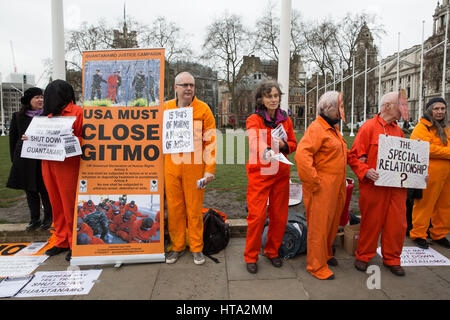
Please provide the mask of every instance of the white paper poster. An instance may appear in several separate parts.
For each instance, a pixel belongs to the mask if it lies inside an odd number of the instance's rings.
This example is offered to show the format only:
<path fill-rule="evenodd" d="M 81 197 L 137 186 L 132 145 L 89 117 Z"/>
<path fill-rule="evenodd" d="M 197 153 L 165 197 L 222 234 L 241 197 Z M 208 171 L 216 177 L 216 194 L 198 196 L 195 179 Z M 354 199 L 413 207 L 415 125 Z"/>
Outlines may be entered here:
<path fill-rule="evenodd" d="M 39 159 L 44 160 L 63 161 L 66 157 L 65 141 L 62 136 L 67 135 L 72 135 L 72 126 L 77 117 L 34 117 L 25 133 L 28 139 L 23 141 L 21 157 L 26 158 Z"/>
<path fill-rule="evenodd" d="M 103 270 L 83 270 L 81 271 L 77 270 L 75 271 L 38 272 L 35 273 L 34 278 L 15 296 L 22 298 L 34 297 L 53 296 L 82 295 L 87 295 L 90 291 Z"/>
<path fill-rule="evenodd" d="M 15 255 L 11 256 L 0 257 L 0 277 L 18 277 L 25 276 L 33 272 L 41 263 L 45 261 L 48 257 L 47 255 L 33 256 L 19 256 Z"/>
<path fill-rule="evenodd" d="M 431 248 L 427 249 L 423 249 L 416 247 L 403 247 L 401 255 L 401 266 L 450 266 L 450 260 L 435 250 Z M 382 256 L 380 246 L 377 250 L 378 255 Z"/>
<path fill-rule="evenodd" d="M 379 179 L 374 184 L 378 186 L 383 186 L 405 188 L 425 189 L 426 185 L 425 178 L 428 173 L 429 157 L 429 142 L 408 139 L 381 134 L 379 137 L 378 156 L 376 170 L 379 175 Z"/>
<path fill-rule="evenodd" d="M 164 111 L 163 122 L 163 154 L 178 153 L 189 153 L 194 151 L 193 126 L 193 107 L 187 107 L 185 108 L 181 108 L 166 110 Z"/>

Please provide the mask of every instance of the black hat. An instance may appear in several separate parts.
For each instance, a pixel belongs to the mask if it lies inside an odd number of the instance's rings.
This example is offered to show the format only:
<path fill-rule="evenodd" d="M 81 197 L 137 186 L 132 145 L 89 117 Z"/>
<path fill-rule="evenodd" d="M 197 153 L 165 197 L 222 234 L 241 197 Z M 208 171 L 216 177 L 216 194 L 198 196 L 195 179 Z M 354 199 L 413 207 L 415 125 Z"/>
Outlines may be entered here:
<path fill-rule="evenodd" d="M 151 218 L 147 217 L 148 218 L 144 218 L 142 222 L 142 227 L 145 228 L 151 228 L 153 225 L 153 220 Z"/>
<path fill-rule="evenodd" d="M 426 109 L 427 109 L 434 104 L 439 102 L 443 103 L 447 108 L 447 105 L 446 101 L 442 98 L 440 97 L 436 97 L 438 98 L 432 98 L 431 101 L 430 99 L 426 105 Z"/>
<path fill-rule="evenodd" d="M 25 96 L 21 97 L 21 101 L 22 105 L 29 105 L 32 98 L 36 96 L 43 95 L 43 90 L 37 87 L 32 87 L 26 90 L 25 89 L 24 95 Z"/>

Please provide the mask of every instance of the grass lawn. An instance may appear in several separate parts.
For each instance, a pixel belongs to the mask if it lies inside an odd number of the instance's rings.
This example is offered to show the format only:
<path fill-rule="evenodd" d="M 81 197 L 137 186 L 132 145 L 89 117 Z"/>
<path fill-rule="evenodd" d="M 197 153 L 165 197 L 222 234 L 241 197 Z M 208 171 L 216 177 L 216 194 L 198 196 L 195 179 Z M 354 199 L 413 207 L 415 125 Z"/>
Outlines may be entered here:
<path fill-rule="evenodd" d="M 18 200 L 13 200 L 26 197 L 24 191 L 20 190 L 11 189 L 6 187 L 6 183 L 9 176 L 11 165 L 10 157 L 9 152 L 9 136 L 0 136 L 0 207 L 4 208 L 7 207 L 11 207 Z"/>
<path fill-rule="evenodd" d="M 235 140 L 234 164 L 226 164 L 226 148 L 227 144 L 225 140 L 233 137 L 229 135 L 227 135 L 222 144 L 218 143 L 218 149 L 217 156 L 218 158 L 216 168 L 216 179 L 207 187 L 206 191 L 214 189 L 220 192 L 234 192 L 236 201 L 242 201 L 246 199 L 247 176 L 246 173 L 245 164 L 236 164 L 238 157 L 237 144 Z M 288 156 L 288 159 L 294 164 L 291 168 L 291 180 L 294 182 L 300 182 L 297 171 L 297 169 L 294 158 L 295 156 L 295 152 Z M 355 187 L 353 193 L 353 197 L 359 197 L 359 194 L 357 178 L 348 165 L 347 168 L 347 177 L 352 178 L 355 182 Z M 344 137 L 347 142 L 348 149 L 350 149 L 353 143 L 355 137 L 349 137 L 348 135 Z M 239 161 L 240 163 L 248 161 L 248 139 L 245 139 L 245 161 Z M 297 143 L 303 136 L 303 134 L 296 134 Z"/>

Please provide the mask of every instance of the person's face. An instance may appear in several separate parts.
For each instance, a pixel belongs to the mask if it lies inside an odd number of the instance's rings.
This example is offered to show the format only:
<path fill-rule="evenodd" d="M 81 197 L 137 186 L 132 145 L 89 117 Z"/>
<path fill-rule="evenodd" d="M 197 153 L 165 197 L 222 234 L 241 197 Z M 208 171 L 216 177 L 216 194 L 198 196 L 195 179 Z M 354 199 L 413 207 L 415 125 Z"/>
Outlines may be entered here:
<path fill-rule="evenodd" d="M 432 115 L 432 116 L 436 121 L 440 121 L 444 119 L 446 114 L 446 107 L 444 103 L 440 102 L 436 103 L 435 103 L 431 111 Z"/>
<path fill-rule="evenodd" d="M 31 99 L 30 104 L 32 110 L 39 110 L 43 108 L 43 104 L 44 98 L 43 100 L 43 95 L 38 95 L 36 96 L 35 96 Z"/>
<path fill-rule="evenodd" d="M 268 93 L 264 95 L 262 100 L 263 104 L 267 109 L 269 111 L 273 111 L 277 109 L 279 105 L 280 99 L 280 95 L 276 87 L 272 87 L 271 91 Z"/>
<path fill-rule="evenodd" d="M 193 99 L 195 90 L 195 82 L 193 77 L 187 74 L 183 74 L 178 80 L 178 83 L 175 84 L 174 89 L 176 93 L 177 98 L 182 101 L 186 102 L 190 102 Z"/>
<path fill-rule="evenodd" d="M 400 114 L 397 118 L 396 116 L 396 120 L 400 120 L 400 116 L 401 117 L 406 121 L 409 117 L 408 110 L 408 105 L 406 93 L 403 89 L 401 90 L 400 91 L 398 97 L 398 113 L 400 113 Z"/>

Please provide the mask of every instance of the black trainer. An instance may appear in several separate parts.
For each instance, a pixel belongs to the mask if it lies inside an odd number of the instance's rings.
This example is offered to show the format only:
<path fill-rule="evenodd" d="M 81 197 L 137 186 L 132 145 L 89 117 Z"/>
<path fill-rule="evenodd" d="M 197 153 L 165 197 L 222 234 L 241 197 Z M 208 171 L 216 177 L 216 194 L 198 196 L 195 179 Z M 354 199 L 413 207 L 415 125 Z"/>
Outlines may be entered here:
<path fill-rule="evenodd" d="M 437 240 L 432 240 L 435 242 L 447 248 L 450 248 L 450 241 L 445 237 L 442 238 Z"/>
<path fill-rule="evenodd" d="M 71 258 L 72 250 L 69 250 L 65 258 L 66 261 L 70 262 Z"/>
<path fill-rule="evenodd" d="M 330 258 L 327 262 L 328 265 L 333 266 L 338 266 L 338 262 L 336 258 L 335 257 L 331 257 L 333 258 Z"/>
<path fill-rule="evenodd" d="M 36 221 L 32 221 L 27 225 L 26 230 L 27 231 L 33 231 L 39 228 L 40 224 L 41 224 L 40 220 Z"/>
<path fill-rule="evenodd" d="M 425 239 L 419 238 L 417 238 L 413 240 L 419 248 L 426 249 L 430 248 L 429 247 L 428 243 Z"/>
<path fill-rule="evenodd" d="M 43 220 L 45 221 L 41 224 L 40 229 L 43 230 L 47 230 L 51 227 L 52 223 L 52 220 L 48 221 Z"/>
<path fill-rule="evenodd" d="M 44 252 L 44 254 L 50 256 L 54 256 L 67 251 L 69 250 L 69 247 L 63 248 L 54 246 L 50 249 Z"/>

